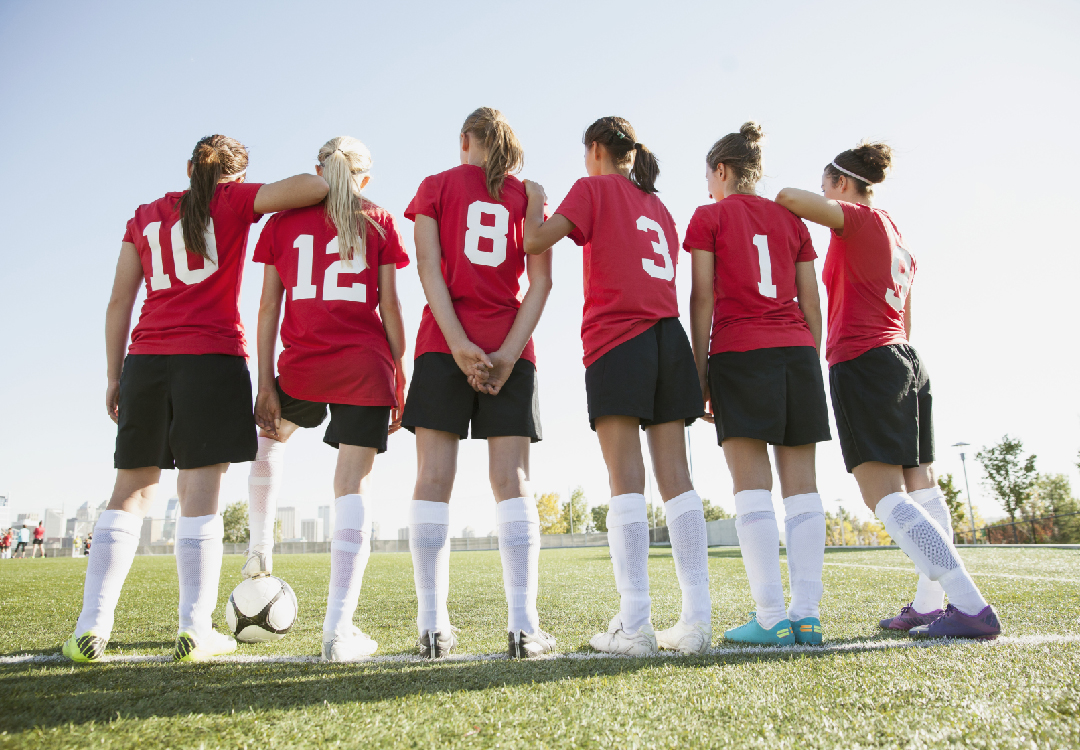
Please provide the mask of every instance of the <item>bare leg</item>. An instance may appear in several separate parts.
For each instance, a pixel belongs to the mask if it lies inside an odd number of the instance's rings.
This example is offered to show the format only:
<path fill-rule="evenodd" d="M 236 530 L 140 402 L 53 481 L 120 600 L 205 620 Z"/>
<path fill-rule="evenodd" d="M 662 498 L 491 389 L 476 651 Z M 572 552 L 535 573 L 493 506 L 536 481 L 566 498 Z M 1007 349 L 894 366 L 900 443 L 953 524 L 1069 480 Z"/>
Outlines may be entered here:
<path fill-rule="evenodd" d="M 457 434 L 417 427 L 416 432 L 416 445 L 418 466 L 417 477 L 413 499 L 434 502 L 449 503 L 456 473 L 459 438 Z"/>
<path fill-rule="evenodd" d="M 733 491 L 736 495 L 741 492 L 751 490 L 764 490 L 771 493 L 773 484 L 772 469 L 770 464 L 766 441 L 748 438 L 728 438 L 723 441 L 722 448 L 733 482 Z"/>
<path fill-rule="evenodd" d="M 685 423 L 681 420 L 649 426 L 646 431 L 653 468 L 659 492 L 664 502 L 694 489 L 690 477 L 686 455 L 685 434 Z"/>
<path fill-rule="evenodd" d="M 526 497 L 528 493 L 530 440 L 528 437 L 515 436 L 488 438 L 489 466 L 489 476 L 492 489 L 496 502 L 501 502 L 508 499 Z"/>

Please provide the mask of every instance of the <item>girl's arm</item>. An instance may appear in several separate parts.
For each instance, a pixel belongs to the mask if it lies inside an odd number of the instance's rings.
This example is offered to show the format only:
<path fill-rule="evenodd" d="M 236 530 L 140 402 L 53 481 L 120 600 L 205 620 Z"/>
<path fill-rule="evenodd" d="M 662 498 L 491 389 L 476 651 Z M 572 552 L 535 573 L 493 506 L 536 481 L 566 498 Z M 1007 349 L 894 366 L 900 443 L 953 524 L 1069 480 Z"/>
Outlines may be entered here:
<path fill-rule="evenodd" d="M 112 421 L 118 422 L 118 401 L 120 380 L 131 323 L 132 312 L 144 274 L 136 246 L 132 243 L 123 242 L 117 264 L 112 291 L 106 313 L 106 332 L 107 383 L 106 402 L 107 412 Z"/>
<path fill-rule="evenodd" d="M 405 360 L 406 344 L 404 327 L 400 303 L 396 289 L 396 264 L 380 264 L 378 273 L 379 293 L 379 312 L 395 366 L 395 392 L 398 406 L 392 410 L 390 433 L 396 432 L 400 428 L 405 399 Z"/>
<path fill-rule="evenodd" d="M 529 201 L 524 226 L 524 251 L 531 255 L 541 255 L 574 230 L 575 225 L 559 213 L 544 221 L 544 207 L 546 203 L 546 195 L 542 186 L 530 180 L 525 180 L 524 184 Z"/>
<path fill-rule="evenodd" d="M 441 264 L 442 255 L 438 224 L 433 218 L 417 214 L 414 231 L 418 271 L 428 304 L 459 368 L 467 375 L 485 379 L 493 365 L 487 354 L 478 346 L 470 341 L 457 316 L 442 273 Z"/>
<path fill-rule="evenodd" d="M 813 337 L 816 349 L 820 350 L 822 327 L 822 320 L 815 265 L 813 261 L 796 262 L 796 282 L 798 303 Z"/>
<path fill-rule="evenodd" d="M 489 372 L 486 382 L 473 384 L 475 389 L 496 396 L 510 375 L 520 355 L 535 330 L 544 308 L 552 286 L 552 260 L 550 251 L 539 255 L 531 255 L 527 257 L 527 270 L 530 286 L 516 315 L 515 320 L 500 349 L 489 356 L 494 368 Z"/>
<path fill-rule="evenodd" d="M 329 190 L 327 183 L 321 176 L 309 174 L 300 174 L 272 183 L 263 184 L 258 190 L 254 203 L 254 211 L 261 214 L 272 213 L 294 208 L 300 208 L 317 204 L 325 198 Z"/>
<path fill-rule="evenodd" d="M 774 201 L 799 217 L 833 229 L 842 230 L 844 225 L 844 216 L 842 207 L 836 201 L 828 200 L 822 196 L 812 192 L 793 188 L 783 188 Z"/>
<path fill-rule="evenodd" d="M 715 303 L 714 294 L 715 257 L 713 253 L 703 250 L 693 249 L 691 258 L 692 266 L 692 287 L 690 303 L 691 313 L 691 340 L 701 388 L 708 412 L 704 417 L 705 421 L 713 422 L 707 373 L 709 349 L 714 308 Z"/>
<path fill-rule="evenodd" d="M 908 295 L 905 304 L 905 331 L 909 343 L 911 338 L 912 324 L 912 293 L 909 287 Z"/>
<path fill-rule="evenodd" d="M 281 422 L 281 409 L 275 383 L 275 351 L 281 312 L 282 298 L 285 291 L 284 285 L 274 265 L 267 263 L 264 267 L 264 279 L 258 317 L 257 338 L 258 368 L 258 390 L 255 408 L 255 420 L 259 427 L 275 438 Z"/>

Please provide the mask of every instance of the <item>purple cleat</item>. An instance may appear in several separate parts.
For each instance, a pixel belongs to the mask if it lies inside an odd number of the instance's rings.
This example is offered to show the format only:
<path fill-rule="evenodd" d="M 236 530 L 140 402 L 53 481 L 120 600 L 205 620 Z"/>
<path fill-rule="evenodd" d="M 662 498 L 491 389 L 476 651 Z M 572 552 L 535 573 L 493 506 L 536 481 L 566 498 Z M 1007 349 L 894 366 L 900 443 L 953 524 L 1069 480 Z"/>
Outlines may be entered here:
<path fill-rule="evenodd" d="M 903 607 L 897 616 L 879 621 L 881 629 L 908 631 L 915 627 L 928 625 L 945 614 L 943 610 L 939 609 L 926 613 L 918 613 L 910 603 Z"/>
<path fill-rule="evenodd" d="M 966 615 L 950 603 L 943 615 L 929 624 L 915 627 L 908 631 L 910 636 L 930 638 L 968 638 L 991 639 L 996 638 L 1001 632 L 1000 623 L 992 607 L 988 605 L 976 615 Z"/>

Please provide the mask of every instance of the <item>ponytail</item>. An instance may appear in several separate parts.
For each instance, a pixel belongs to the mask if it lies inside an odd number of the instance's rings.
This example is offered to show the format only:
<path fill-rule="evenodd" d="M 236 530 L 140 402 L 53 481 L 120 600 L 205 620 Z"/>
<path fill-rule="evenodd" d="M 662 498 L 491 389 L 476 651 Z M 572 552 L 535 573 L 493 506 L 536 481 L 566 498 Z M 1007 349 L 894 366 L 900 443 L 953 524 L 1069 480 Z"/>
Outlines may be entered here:
<path fill-rule="evenodd" d="M 854 178 L 852 181 L 859 195 L 872 195 L 873 191 L 872 185 L 883 182 L 892 165 L 892 148 L 886 144 L 864 141 L 855 148 L 847 150 L 837 155 L 830 164 L 826 165 L 825 172 L 835 184 L 840 177 Z"/>
<path fill-rule="evenodd" d="M 364 252 L 367 224 L 374 226 L 381 236 L 385 236 L 382 228 L 364 211 L 365 201 L 361 193 L 361 183 L 370 172 L 372 161 L 370 153 L 365 145 L 357 139 L 347 136 L 341 136 L 332 139 L 323 145 L 318 154 L 318 161 L 322 169 L 322 175 L 330 188 L 326 200 L 326 214 L 328 223 L 333 225 L 337 231 L 340 260 L 349 260 Z"/>
<path fill-rule="evenodd" d="M 178 204 L 184 241 L 187 250 L 198 255 L 210 262 L 205 235 L 211 222 L 210 207 L 218 183 L 222 178 L 244 172 L 248 164 L 247 148 L 234 139 L 221 135 L 203 137 L 196 145 L 191 157 L 192 170 L 189 190 L 182 195 Z"/>
<path fill-rule="evenodd" d="M 714 172 L 722 163 L 734 173 L 736 193 L 754 194 L 757 184 L 763 175 L 761 143 L 763 139 L 763 131 L 760 125 L 752 120 L 742 124 L 739 132 L 726 135 L 713 144 L 706 158 L 707 166 Z"/>
<path fill-rule="evenodd" d="M 593 143 L 597 143 L 604 147 L 611 156 L 617 167 L 628 167 L 633 160 L 630 181 L 645 193 L 657 193 L 655 185 L 660 173 L 658 158 L 646 147 L 637 141 L 635 131 L 628 121 L 619 117 L 610 116 L 601 118 L 588 127 L 583 137 L 584 145 L 589 146 Z"/>
<path fill-rule="evenodd" d="M 487 191 L 494 200 L 500 200 L 501 191 L 507 174 L 519 171 L 523 165 L 524 157 L 523 150 L 514 132 L 500 111 L 487 107 L 480 107 L 468 116 L 462 126 L 460 133 L 474 135 L 487 153 L 483 167 L 485 174 Z"/>

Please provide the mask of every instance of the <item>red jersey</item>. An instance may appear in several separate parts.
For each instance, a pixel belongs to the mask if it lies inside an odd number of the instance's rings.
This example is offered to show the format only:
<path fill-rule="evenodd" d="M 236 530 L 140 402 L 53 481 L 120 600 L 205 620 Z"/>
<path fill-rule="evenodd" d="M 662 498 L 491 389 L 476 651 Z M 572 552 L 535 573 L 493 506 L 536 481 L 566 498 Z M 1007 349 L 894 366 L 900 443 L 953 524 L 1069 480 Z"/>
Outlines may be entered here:
<path fill-rule="evenodd" d="M 677 229 L 667 209 L 655 195 L 642 191 L 623 175 L 613 174 L 578 179 L 556 210 L 576 226 L 569 236 L 576 244 L 584 247 L 584 306 L 581 334 L 586 368 L 613 348 L 645 331 L 661 319 L 678 317 L 675 281 L 678 245 Z"/>
<path fill-rule="evenodd" d="M 814 339 L 797 302 L 796 263 L 812 261 L 817 257 L 807 229 L 801 220 L 771 200 L 751 195 L 733 194 L 719 202 L 697 208 L 688 227 L 683 246 L 687 252 L 696 249 L 715 254 L 713 323 L 709 353 L 750 351 L 756 349 L 795 346 L 814 346 Z"/>
<path fill-rule="evenodd" d="M 44 539 L 45 533 L 44 528 L 40 527 L 35 527 L 33 534 L 35 540 L 40 540 Z"/>
<path fill-rule="evenodd" d="M 137 324 L 132 332 L 129 354 L 221 354 L 246 356 L 245 336 L 238 306 L 249 228 L 262 217 L 254 211 L 255 198 L 261 184 L 228 182 L 218 184 L 210 204 L 211 221 L 207 227 L 206 244 L 212 263 L 187 250 L 184 244 L 178 204 L 183 192 L 170 193 L 152 203 L 140 206 L 128 223 L 123 241 L 136 245 L 146 278 L 146 295 Z"/>
<path fill-rule="evenodd" d="M 274 265 L 286 289 L 284 316 L 280 331 L 283 349 L 278 359 L 279 384 L 284 392 L 294 398 L 316 402 L 373 406 L 397 406 L 395 394 L 394 362 L 379 311 L 378 267 L 392 263 L 400 268 L 410 263 L 392 215 L 375 205 L 365 201 L 365 211 L 382 229 L 385 236 L 368 223 L 363 255 L 348 261 L 341 261 L 336 227 L 328 218 L 323 204 L 281 212 L 270 219 L 261 234 L 254 253 L 254 261 Z"/>
<path fill-rule="evenodd" d="M 839 202 L 844 214 L 844 228 L 833 231 L 824 266 L 823 279 L 828 295 L 827 360 L 830 366 L 857 357 L 870 349 L 908 341 L 905 328 L 905 305 L 916 268 L 915 260 L 905 248 L 899 230 L 885 211 L 858 204 Z"/>
<path fill-rule="evenodd" d="M 462 165 L 424 179 L 405 212 L 405 217 L 414 221 L 417 215 L 429 216 L 438 222 L 442 255 L 442 271 L 457 317 L 470 340 L 486 352 L 494 352 L 501 347 L 514 322 L 521 303 L 520 278 L 525 271 L 524 220 L 528 204 L 523 182 L 511 175 L 506 176 L 499 201 L 493 201 L 487 190 L 484 169 L 474 165 Z M 429 306 L 425 306 L 417 336 L 415 358 L 427 352 L 451 352 Z M 531 338 L 519 356 L 535 364 L 534 346 Z"/>

